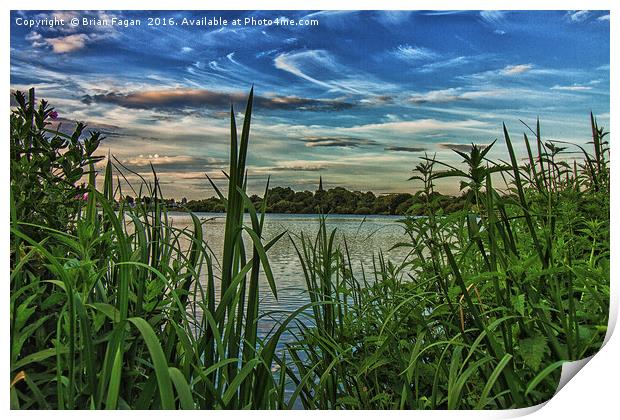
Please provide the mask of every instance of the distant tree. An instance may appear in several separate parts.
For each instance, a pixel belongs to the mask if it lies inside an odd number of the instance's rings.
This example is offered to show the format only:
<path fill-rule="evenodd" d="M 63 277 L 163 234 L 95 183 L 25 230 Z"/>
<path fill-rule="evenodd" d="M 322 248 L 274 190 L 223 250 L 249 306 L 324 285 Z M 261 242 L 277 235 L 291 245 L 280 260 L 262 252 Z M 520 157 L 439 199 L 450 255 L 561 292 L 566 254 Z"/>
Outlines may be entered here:
<path fill-rule="evenodd" d="M 397 211 L 400 205 L 404 203 L 412 197 L 412 195 L 407 193 L 403 193 L 399 194 L 395 194 L 391 195 L 390 201 L 389 204 L 389 212 L 393 215 L 398 214 Z"/>
<path fill-rule="evenodd" d="M 341 187 L 335 187 L 328 190 L 323 189 L 322 178 L 319 179 L 319 188 L 314 193 L 310 191 L 295 191 L 289 187 L 274 187 L 268 191 L 266 212 L 271 213 L 281 213 L 312 214 L 320 212 L 324 214 L 371 214 L 402 215 L 409 214 L 416 215 L 423 214 L 424 210 L 429 208 L 448 212 L 460 210 L 464 205 L 466 199 L 464 195 L 457 197 L 445 196 L 436 192 L 431 193 L 428 197 L 422 193 L 411 194 L 405 193 L 375 195 L 373 192 L 351 191 Z M 182 199 L 180 208 L 194 212 L 225 212 L 225 207 L 219 198 L 214 197 L 198 200 Z M 256 194 L 251 194 L 250 199 L 257 211 L 262 206 L 263 198 Z M 170 200 L 165 203 L 174 209 L 176 205 L 174 200 Z M 142 197 L 143 202 L 148 206 L 150 197 Z"/>

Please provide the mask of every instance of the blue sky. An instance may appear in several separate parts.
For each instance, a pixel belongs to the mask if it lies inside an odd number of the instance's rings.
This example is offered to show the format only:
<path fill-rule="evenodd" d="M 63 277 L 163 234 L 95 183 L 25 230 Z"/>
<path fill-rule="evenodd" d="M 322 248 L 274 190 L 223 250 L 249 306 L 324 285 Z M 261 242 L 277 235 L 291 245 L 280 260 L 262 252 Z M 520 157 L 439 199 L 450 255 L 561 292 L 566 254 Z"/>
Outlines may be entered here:
<path fill-rule="evenodd" d="M 589 111 L 593 111 L 605 127 L 609 120 L 609 13 L 601 11 L 426 11 L 408 12 L 386 11 L 308 12 L 298 11 L 202 12 L 147 11 L 44 12 L 11 12 L 11 88 L 24 90 L 32 86 L 55 106 L 65 125 L 77 119 L 106 134 L 101 151 L 109 151 L 130 168 L 147 174 L 149 161 L 155 165 L 167 196 L 197 198 L 213 195 L 204 174 L 223 180 L 222 170 L 227 166 L 230 102 L 241 119 L 246 94 L 254 83 L 256 95 L 249 160 L 250 190 L 259 192 L 270 174 L 273 184 L 314 190 L 321 174 L 327 187 L 339 186 L 378 193 L 416 191 L 417 185 L 407 180 L 421 155 L 437 153 L 438 159 L 457 164 L 460 159 L 450 148 L 463 148 L 472 143 L 487 144 L 500 137 L 490 157 L 497 159 L 507 158 L 501 136 L 502 121 L 517 139 L 526 129 L 519 119 L 533 125 L 539 115 L 544 137 L 583 144 L 589 141 Z M 250 25 L 231 26 L 233 19 L 275 19 L 281 17 L 319 21 L 316 26 Z M 141 26 L 82 25 L 83 18 L 111 22 L 113 18 L 140 20 Z M 197 20 L 203 17 L 228 19 L 227 26 L 182 25 L 183 18 Z M 26 27 L 22 22 L 55 17 L 66 25 Z M 175 26 L 148 26 L 148 18 L 174 19 Z M 458 184 L 452 180 L 439 186 L 446 192 L 455 193 Z M 75 17 L 81 22 L 77 27 L 69 24 Z"/>

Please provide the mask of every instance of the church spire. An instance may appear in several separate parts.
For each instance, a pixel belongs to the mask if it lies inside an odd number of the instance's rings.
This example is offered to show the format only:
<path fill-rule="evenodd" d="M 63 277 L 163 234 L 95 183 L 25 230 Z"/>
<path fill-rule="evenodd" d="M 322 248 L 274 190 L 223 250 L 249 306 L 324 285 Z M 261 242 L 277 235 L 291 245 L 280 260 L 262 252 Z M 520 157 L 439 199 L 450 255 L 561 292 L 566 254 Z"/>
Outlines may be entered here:
<path fill-rule="evenodd" d="M 320 176 L 318 191 L 323 191 L 322 176 Z"/>

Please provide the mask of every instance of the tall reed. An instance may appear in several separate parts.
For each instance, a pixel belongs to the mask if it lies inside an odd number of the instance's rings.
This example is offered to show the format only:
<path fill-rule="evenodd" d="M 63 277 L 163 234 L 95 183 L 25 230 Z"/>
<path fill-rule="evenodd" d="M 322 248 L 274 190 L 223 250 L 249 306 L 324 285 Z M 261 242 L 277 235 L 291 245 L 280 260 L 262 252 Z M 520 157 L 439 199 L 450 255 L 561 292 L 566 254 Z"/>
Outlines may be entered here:
<path fill-rule="evenodd" d="M 288 345 L 294 364 L 289 373 L 295 378 L 296 390 L 305 408 L 414 408 L 418 409 L 497 408 L 523 407 L 545 401 L 554 394 L 562 361 L 579 359 L 596 353 L 606 332 L 609 292 L 609 151 L 606 134 L 591 115 L 593 154 L 574 144 L 583 154 L 582 164 L 561 159 L 567 145 L 543 140 L 539 122 L 534 131 L 537 154 L 533 150 L 527 134 L 523 136 L 527 157 L 521 162 L 505 127 L 504 138 L 510 162 L 493 162 L 486 157 L 494 143 L 483 148 L 473 144 L 469 153 L 458 151 L 466 169 L 461 169 L 425 155 L 412 178 L 424 184 L 418 195 L 426 216 L 403 219 L 409 240 L 395 246 L 408 248 L 410 257 L 396 268 L 379 256 L 369 283 L 365 277 L 363 287 L 352 275 L 352 263 L 346 249 L 331 248 L 335 231 L 327 238 L 324 219 L 319 234 L 313 244 L 302 236 L 298 242 L 298 253 L 311 300 L 322 299 L 323 312 L 315 308 L 312 321 L 305 323 L 296 341 Z M 434 182 L 441 178 L 459 178 L 466 198 L 463 210 L 447 214 L 435 203 Z M 506 182 L 502 189 L 495 188 L 496 174 Z M 328 317 L 334 310 L 338 317 Z"/>
<path fill-rule="evenodd" d="M 298 257 L 310 302 L 290 312 L 265 338 L 258 335 L 262 275 L 277 299 L 276 283 L 267 254 L 285 231 L 268 240 L 264 236 L 268 183 L 258 211 L 246 193 L 253 89 L 249 95 L 240 137 L 231 107 L 230 161 L 225 194 L 208 178 L 227 209 L 223 253 L 217 257 L 209 247 L 200 218 L 191 213 L 192 227 L 177 228 L 167 211 L 156 172 L 149 181 L 109 155 L 103 173 L 97 174 L 99 135 L 78 124 L 71 135 L 49 125 L 54 110 L 43 100 L 37 105 L 32 89 L 28 96 L 16 93 L 17 108 L 11 115 L 11 276 L 10 400 L 12 408 L 103 409 L 281 409 L 302 406 L 309 409 L 360 408 L 416 409 L 501 408 L 522 407 L 548 400 L 554 393 L 561 363 L 595 354 L 606 332 L 609 295 L 609 147 L 606 133 L 591 114 L 592 148 L 543 140 L 539 122 L 523 140 L 527 156 L 521 160 L 505 127 L 503 131 L 509 162 L 492 162 L 488 157 L 494 145 L 472 146 L 469 154 L 461 151 L 462 169 L 425 155 L 412 178 L 423 183 L 414 212 L 425 216 L 402 219 L 406 234 L 395 247 L 407 249 L 409 258 L 397 265 L 380 253 L 358 269 L 354 264 L 345 238 L 339 246 L 338 230 L 328 228 L 329 218 L 321 217 L 317 236 L 290 237 Z M 449 214 L 440 209 L 434 183 L 441 178 L 459 179 L 465 207 Z M 565 157 L 569 147 L 578 147 L 584 159 L 570 161 Z M 125 198 L 126 188 L 139 199 L 131 207 Z M 42 203 L 59 209 L 56 213 L 39 210 Z M 281 353 L 283 333 L 293 336 Z M 138 187 L 128 181 L 131 177 L 140 179 Z"/>
<path fill-rule="evenodd" d="M 158 178 L 153 170 L 153 181 L 143 179 L 138 191 L 128 184 L 138 198 L 134 207 L 128 207 L 120 181 L 114 182 L 115 168 L 109 156 L 103 175 L 103 183 L 98 187 L 93 162 L 89 162 L 87 197 L 65 231 L 21 221 L 14 211 L 11 221 L 12 245 L 11 299 L 12 315 L 11 342 L 11 403 L 13 408 L 141 408 L 274 408 L 281 405 L 282 383 L 271 372 L 277 341 L 287 325 L 283 324 L 263 343 L 257 335 L 259 296 L 259 273 L 263 270 L 275 295 L 275 284 L 266 253 L 279 239 L 283 233 L 265 243 L 262 234 L 264 211 L 258 214 L 245 193 L 245 167 L 249 138 L 253 94 L 251 90 L 248 100 L 239 144 L 234 114 L 231 108 L 231 143 L 228 179 L 226 231 L 220 278 L 214 265 L 215 257 L 205 242 L 201 221 L 193 214 L 191 230 L 174 227 L 164 204 Z M 41 105 L 37 127 L 11 132 L 14 145 L 34 136 L 43 140 L 47 134 L 62 139 L 65 135 L 47 128 L 48 109 Z M 17 115 L 12 126 L 30 126 L 20 123 L 34 113 L 34 91 L 29 100 L 22 103 L 20 120 Z M 117 162 L 117 173 L 125 179 L 130 170 Z M 252 241 L 251 255 L 247 256 L 243 239 L 245 235 Z M 250 211 L 251 227 L 243 223 L 243 211 Z"/>

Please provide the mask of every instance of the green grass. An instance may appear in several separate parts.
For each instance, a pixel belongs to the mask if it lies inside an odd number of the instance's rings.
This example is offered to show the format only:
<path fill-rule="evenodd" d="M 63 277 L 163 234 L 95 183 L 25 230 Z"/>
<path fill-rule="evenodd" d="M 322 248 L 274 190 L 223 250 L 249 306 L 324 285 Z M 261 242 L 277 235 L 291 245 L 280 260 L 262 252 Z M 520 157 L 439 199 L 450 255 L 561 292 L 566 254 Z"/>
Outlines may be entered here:
<path fill-rule="evenodd" d="M 529 406 L 548 400 L 555 392 L 562 362 L 594 355 L 601 345 L 607 329 L 609 293 L 609 176 L 606 134 L 591 117 L 594 155 L 581 148 L 584 161 L 572 165 L 561 159 L 561 147 L 542 141 L 538 124 L 535 132 L 538 155 L 533 155 L 527 136 L 523 136 L 528 155 L 524 165 L 516 155 L 510 135 L 504 127 L 504 138 L 510 162 L 492 162 L 484 157 L 493 145 L 483 149 L 473 145 L 470 154 L 458 152 L 468 170 L 457 169 L 427 156 L 417 168 L 417 174 L 411 177 L 424 185 L 420 193 L 427 216 L 403 220 L 410 239 L 394 246 L 408 248 L 410 257 L 398 267 L 378 256 L 369 279 L 355 279 L 348 249 L 333 249 L 335 230 L 328 235 L 324 221 L 314 242 L 303 236 L 296 243 L 311 301 L 324 301 L 314 310 L 312 322 L 303 323 L 297 341 L 287 344 L 296 368 L 291 370 L 304 408 L 395 409 L 452 409 L 513 408 Z M 433 203 L 435 179 L 456 176 L 469 197 L 464 210 L 444 215 Z M 495 189 L 492 174 L 501 174 L 508 192 Z"/>
<path fill-rule="evenodd" d="M 415 213 L 425 216 L 402 219 L 407 235 L 396 247 L 406 248 L 410 256 L 398 266 L 380 253 L 372 260 L 372 271 L 356 268 L 346 244 L 322 217 L 317 237 L 262 238 L 267 198 L 258 210 L 245 191 L 253 92 L 249 96 L 240 137 L 231 108 L 230 163 L 226 196 L 209 180 L 227 209 L 223 253 L 216 256 L 208 246 L 200 220 L 193 214 L 191 228 L 177 229 L 169 219 L 156 172 L 135 187 L 125 178 L 131 170 L 109 156 L 101 181 L 96 175 L 98 134 L 83 141 L 82 126 L 72 136 L 48 129 L 51 108 L 44 101 L 36 108 L 33 89 L 28 99 L 17 94 L 18 109 L 11 115 L 11 407 L 15 409 L 243 409 L 331 408 L 446 409 L 525 407 L 549 399 L 554 393 L 562 361 L 583 358 L 598 351 L 606 331 L 609 295 L 609 151 L 604 130 L 591 117 L 593 153 L 577 145 L 584 155 L 578 163 L 564 159 L 565 145 L 543 141 L 539 124 L 523 141 L 528 155 L 518 158 L 508 131 L 503 131 L 509 162 L 492 162 L 486 157 L 491 147 L 472 146 L 470 154 L 460 152 L 465 169 L 454 168 L 427 156 L 417 165 L 413 180 L 421 182 Z M 268 337 L 259 337 L 257 326 L 261 315 L 259 277 L 265 275 L 271 293 L 277 298 L 277 283 L 269 264 L 269 249 L 279 240 L 294 241 L 310 302 L 289 314 Z M 467 198 L 462 211 L 444 213 L 436 203 L 435 180 L 448 177 L 459 179 Z M 48 202 L 62 209 L 57 214 L 32 211 Z M 294 337 L 284 352 L 276 351 L 285 331 Z M 129 193 L 149 200 L 138 200 L 133 208 L 123 198 Z"/>
<path fill-rule="evenodd" d="M 275 346 L 286 325 L 281 326 L 267 343 L 259 342 L 257 335 L 258 303 L 258 275 L 263 269 L 275 295 L 276 289 L 266 253 L 281 235 L 266 243 L 260 238 L 265 214 L 257 214 L 245 195 L 245 162 L 249 139 L 252 98 L 251 92 L 238 145 L 234 114 L 231 109 L 231 160 L 227 198 L 226 241 L 221 261 L 221 278 L 216 278 L 213 255 L 206 245 L 201 222 L 192 214 L 193 229 L 176 229 L 168 218 L 155 172 L 152 182 L 144 181 L 138 196 L 148 195 L 150 205 L 138 201 L 135 208 L 114 205 L 124 194 L 118 181 L 114 182 L 112 160 L 108 160 L 100 193 L 91 169 L 88 200 L 65 232 L 12 220 L 11 362 L 12 376 L 20 378 L 11 388 L 12 408 L 176 408 L 275 408 L 280 400 L 278 383 L 270 372 Z M 35 240 L 24 232 L 24 226 L 42 233 L 43 239 Z M 250 208 L 252 227 L 242 225 L 243 210 Z M 245 231 L 252 240 L 252 249 L 246 251 L 241 236 Z M 220 282 L 220 294 L 216 299 L 216 282 Z M 40 128 L 34 135 L 42 135 L 44 128 Z M 206 278 L 205 284 L 196 280 Z"/>

